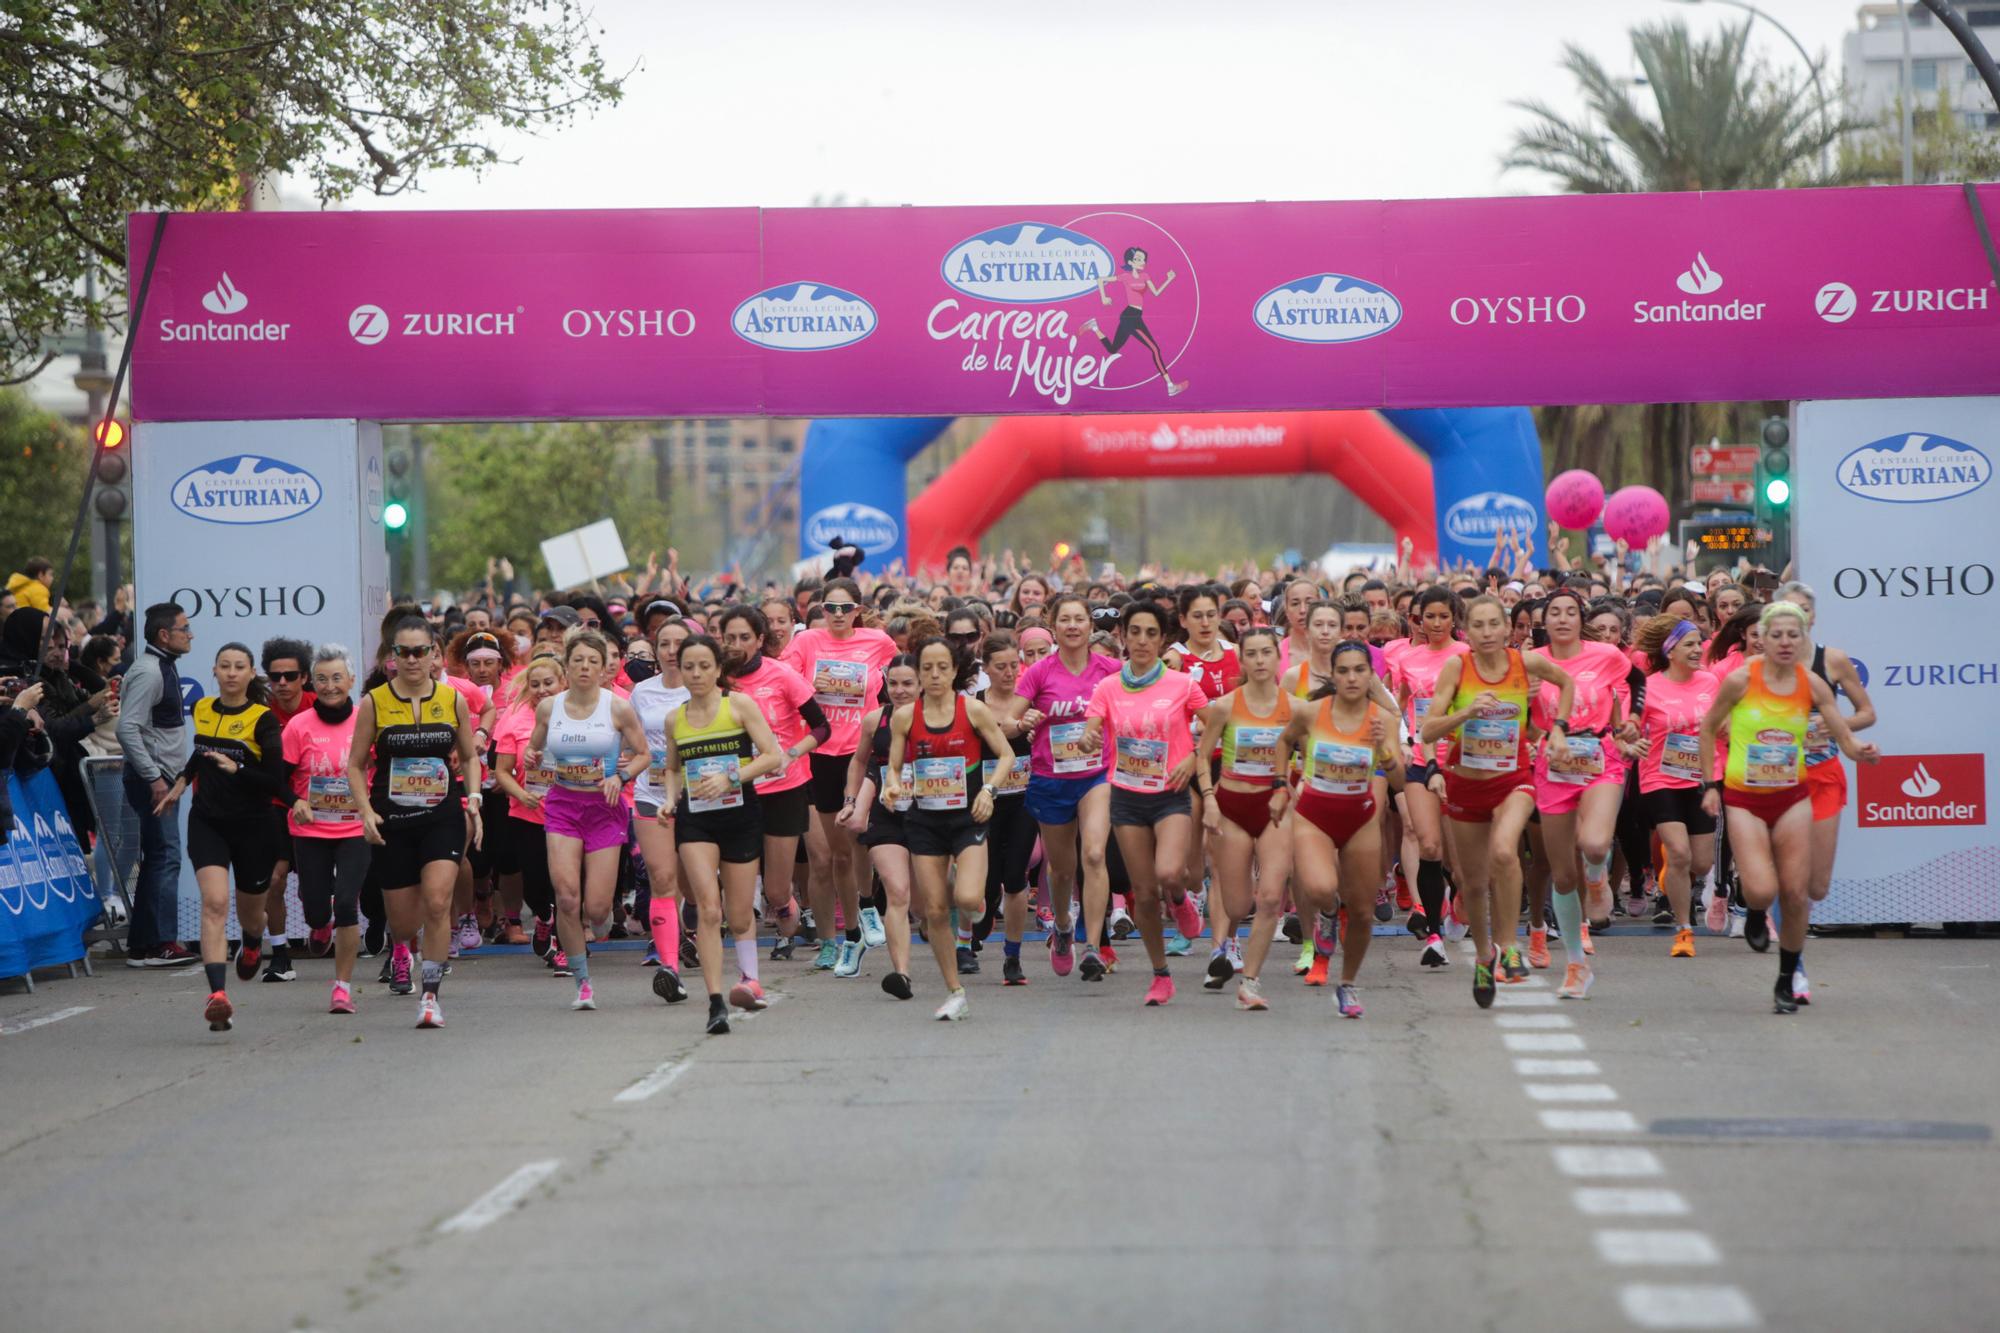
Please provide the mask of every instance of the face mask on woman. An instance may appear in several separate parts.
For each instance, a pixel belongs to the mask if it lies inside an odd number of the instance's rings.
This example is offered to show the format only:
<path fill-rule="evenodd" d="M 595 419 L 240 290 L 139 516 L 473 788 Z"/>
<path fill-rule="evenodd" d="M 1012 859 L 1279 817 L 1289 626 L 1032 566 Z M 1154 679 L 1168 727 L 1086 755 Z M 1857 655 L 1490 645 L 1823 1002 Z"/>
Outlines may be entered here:
<path fill-rule="evenodd" d="M 642 658 L 631 658 L 625 663 L 625 671 L 628 678 L 632 683 L 637 684 L 653 677 L 657 674 L 657 665 L 653 660 Z"/>

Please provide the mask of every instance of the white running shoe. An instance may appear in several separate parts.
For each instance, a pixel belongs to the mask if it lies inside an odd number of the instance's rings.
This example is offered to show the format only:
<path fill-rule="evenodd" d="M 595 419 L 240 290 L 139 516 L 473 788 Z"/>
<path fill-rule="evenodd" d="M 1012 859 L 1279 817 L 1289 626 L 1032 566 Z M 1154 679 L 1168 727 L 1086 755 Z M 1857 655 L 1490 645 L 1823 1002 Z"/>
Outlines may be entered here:
<path fill-rule="evenodd" d="M 961 988 L 951 992 L 935 1012 L 934 1017 L 940 1021 L 962 1021 L 967 1015 L 969 1006 L 965 990 Z"/>
<path fill-rule="evenodd" d="M 832 970 L 834 978 L 849 979 L 858 976 L 859 967 L 866 947 L 862 941 L 843 940 L 839 944 L 835 964 Z"/>
<path fill-rule="evenodd" d="M 859 913 L 863 944 L 868 948 L 880 948 L 886 945 L 886 934 L 879 912 L 872 906 L 861 908 Z"/>
<path fill-rule="evenodd" d="M 1244 964 L 1240 940 L 1232 936 L 1226 943 L 1225 950 L 1235 973 L 1240 975 L 1244 968 Z"/>
<path fill-rule="evenodd" d="M 419 1029 L 442 1029 L 445 1025 L 441 1007 L 435 995 L 426 993 L 421 1000 L 418 1021 L 416 1025 Z"/>
<path fill-rule="evenodd" d="M 1108 932 L 1114 940 L 1121 941 L 1132 937 L 1136 932 L 1136 923 L 1124 908 L 1114 908 L 1110 914 L 1108 922 Z"/>
<path fill-rule="evenodd" d="M 1803 1004 L 1811 1004 L 1810 984 L 1802 964 L 1795 966 L 1792 989 L 1794 999 Z"/>
<path fill-rule="evenodd" d="M 1449 967 L 1450 963 L 1448 952 L 1444 949 L 1442 939 L 1436 934 L 1432 934 L 1427 939 L 1420 957 L 1421 966 L 1437 968 Z"/>
<path fill-rule="evenodd" d="M 578 983 L 574 999 L 571 1006 L 572 1010 L 595 1010 L 597 1007 L 592 986 L 587 979 Z"/>

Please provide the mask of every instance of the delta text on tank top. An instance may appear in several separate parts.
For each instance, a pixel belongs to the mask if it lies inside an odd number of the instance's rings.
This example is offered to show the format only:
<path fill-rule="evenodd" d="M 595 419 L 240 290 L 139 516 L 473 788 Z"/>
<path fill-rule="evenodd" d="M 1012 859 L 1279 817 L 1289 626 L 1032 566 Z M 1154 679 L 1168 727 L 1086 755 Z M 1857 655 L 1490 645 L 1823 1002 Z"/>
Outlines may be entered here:
<path fill-rule="evenodd" d="M 1332 714 L 1333 697 L 1320 700 L 1311 722 L 1304 752 L 1302 790 L 1330 797 L 1355 797 L 1369 795 L 1376 766 L 1376 747 L 1370 727 L 1379 707 L 1370 701 L 1356 730 L 1341 730 Z"/>
<path fill-rule="evenodd" d="M 457 745 L 457 692 L 450 686 L 434 682 L 422 700 L 403 700 L 388 682 L 376 687 L 367 694 L 373 704 L 377 730 L 369 789 L 371 804 L 386 825 L 393 828 L 415 826 L 459 813 L 462 790 L 461 778 L 452 761 Z"/>
<path fill-rule="evenodd" d="M 982 785 L 983 775 L 980 759 L 984 751 L 983 742 L 970 723 L 965 696 L 954 695 L 952 722 L 943 730 L 932 729 L 926 717 L 925 701 L 920 697 L 914 704 L 908 739 L 908 762 L 912 775 L 911 790 L 917 812 L 946 813 L 968 810 Z"/>
<path fill-rule="evenodd" d="M 1280 691 L 1272 713 L 1259 715 L 1252 712 L 1240 688 L 1233 695 L 1229 714 L 1222 731 L 1220 751 L 1224 778 L 1253 784 L 1273 785 L 1279 778 L 1280 739 L 1291 715 L 1289 700 Z"/>
<path fill-rule="evenodd" d="M 1804 757 L 1811 697 L 1809 679 L 1804 671 L 1795 670 L 1792 691 L 1783 695 L 1772 692 L 1765 681 L 1765 659 L 1757 656 L 1746 663 L 1748 679 L 1743 697 L 1732 708 L 1729 720 L 1731 743 L 1724 779 L 1726 786 L 1737 791 L 1770 792 L 1797 786 L 1804 779 Z"/>
<path fill-rule="evenodd" d="M 1526 724 L 1531 684 L 1520 650 L 1507 649 L 1507 668 L 1500 681 L 1489 681 L 1479 672 L 1476 653 L 1466 653 L 1459 684 L 1448 711 L 1457 712 L 1470 708 L 1481 693 L 1492 693 L 1498 701 L 1457 728 L 1449 761 L 1470 773 L 1492 777 L 1521 770 L 1527 755 Z"/>
<path fill-rule="evenodd" d="M 546 737 L 547 762 L 559 786 L 572 791 L 596 791 L 617 766 L 622 743 L 611 713 L 614 696 L 607 690 L 601 690 L 591 715 L 579 720 L 567 712 L 568 692 L 559 693 L 553 698 Z"/>
<path fill-rule="evenodd" d="M 680 799 L 688 813 L 698 813 L 736 809 L 747 804 L 740 773 L 744 762 L 755 755 L 755 747 L 735 715 L 731 699 L 726 694 L 718 700 L 714 717 L 706 724 L 697 726 L 689 716 L 690 703 L 676 710 L 670 725 L 675 752 L 685 780 Z M 689 795 L 693 786 L 708 777 L 718 775 L 728 778 L 731 788 L 722 796 L 699 800 Z"/>

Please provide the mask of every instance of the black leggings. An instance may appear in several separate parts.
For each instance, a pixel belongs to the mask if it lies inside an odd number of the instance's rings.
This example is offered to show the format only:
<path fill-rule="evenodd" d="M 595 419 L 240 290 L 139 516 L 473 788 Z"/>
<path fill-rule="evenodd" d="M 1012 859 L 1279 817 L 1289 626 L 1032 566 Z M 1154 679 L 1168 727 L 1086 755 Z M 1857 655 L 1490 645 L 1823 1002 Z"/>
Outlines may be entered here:
<path fill-rule="evenodd" d="M 337 838 L 295 837 L 293 845 L 294 868 L 298 878 L 301 906 L 310 928 L 317 930 L 327 926 L 350 927 L 359 925 L 359 896 L 372 859 L 372 849 L 364 837 Z"/>
<path fill-rule="evenodd" d="M 522 876 L 524 903 L 538 920 L 553 920 L 555 909 L 553 886 L 548 863 L 545 826 L 509 816 L 507 823 L 509 835 L 513 841 L 515 858 Z"/>
<path fill-rule="evenodd" d="M 1160 376 L 1168 377 L 1168 368 L 1162 351 L 1156 339 L 1144 322 L 1143 311 L 1139 306 L 1128 305 L 1121 312 L 1114 337 L 1106 339 L 1100 332 L 1099 337 L 1108 353 L 1117 353 L 1129 339 L 1136 338 L 1150 353 Z"/>
<path fill-rule="evenodd" d="M 1641 809 L 1642 803 L 1638 786 L 1639 764 L 1629 764 L 1626 788 L 1615 826 L 1615 839 L 1624 856 L 1627 874 L 1635 896 L 1644 889 L 1646 872 L 1652 868 L 1652 828 Z"/>
<path fill-rule="evenodd" d="M 1038 834 L 1038 824 L 1027 812 L 1025 796 L 996 798 L 989 824 L 986 899 L 987 910 L 975 933 L 983 941 L 995 927 L 995 919 L 1000 913 L 1003 896 L 1023 892 L 1028 886 L 1027 868 Z"/>

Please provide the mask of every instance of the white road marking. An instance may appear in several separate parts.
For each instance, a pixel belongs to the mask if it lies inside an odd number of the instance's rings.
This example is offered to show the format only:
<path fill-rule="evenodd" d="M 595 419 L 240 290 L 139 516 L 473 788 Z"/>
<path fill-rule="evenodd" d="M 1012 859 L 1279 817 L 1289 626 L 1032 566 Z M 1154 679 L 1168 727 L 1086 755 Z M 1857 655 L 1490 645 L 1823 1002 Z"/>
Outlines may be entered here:
<path fill-rule="evenodd" d="M 1514 1060 L 1515 1072 L 1522 1077 L 1544 1076 L 1573 1076 L 1577 1077 L 1596 1076 L 1602 1073 L 1600 1067 L 1593 1059 L 1541 1059 L 1529 1058 Z"/>
<path fill-rule="evenodd" d="M 477 1231 L 491 1224 L 519 1206 L 531 1191 L 555 1173 L 561 1166 L 561 1159 L 548 1159 L 524 1164 L 464 1210 L 440 1224 L 437 1229 L 441 1233 Z"/>
<path fill-rule="evenodd" d="M 1544 1102 L 1607 1102 L 1619 1100 L 1616 1091 L 1610 1085 L 1599 1083 L 1568 1083 L 1548 1084 L 1532 1083 L 1523 1085 L 1525 1093 L 1533 1100 Z"/>
<path fill-rule="evenodd" d="M 1555 1164 L 1561 1173 L 1574 1177 L 1634 1178 L 1660 1176 L 1664 1174 L 1662 1163 L 1652 1151 L 1642 1148 L 1579 1146 L 1559 1146 L 1551 1150 Z"/>
<path fill-rule="evenodd" d="M 1539 1112 L 1543 1128 L 1553 1131 L 1597 1134 L 1638 1132 L 1640 1125 L 1630 1112 L 1611 1110 L 1580 1110 L 1554 1109 Z"/>
<path fill-rule="evenodd" d="M 784 1001 L 786 995 L 766 993 L 766 1010 L 739 1011 L 732 1008 L 730 1015 L 732 1026 L 737 1023 L 749 1020 Z"/>
<path fill-rule="evenodd" d="M 674 1083 L 689 1067 L 689 1061 L 669 1061 L 662 1064 L 649 1074 L 615 1095 L 614 1103 L 636 1103 L 650 1098 Z"/>
<path fill-rule="evenodd" d="M 1571 1033 L 1509 1033 L 1502 1037 L 1507 1049 L 1516 1052 L 1580 1051 L 1586 1048 L 1581 1036 Z M 1515 1026 L 1516 1022 L 1503 1020 L 1504 1026 Z"/>
<path fill-rule="evenodd" d="M 1628 1319 L 1640 1327 L 1651 1329 L 1730 1329 L 1758 1327 L 1761 1321 L 1756 1309 L 1742 1291 L 1735 1286 L 1630 1284 L 1619 1289 L 1620 1302 Z"/>
<path fill-rule="evenodd" d="M 1715 1265 L 1722 1257 L 1713 1242 L 1705 1233 L 1691 1230 L 1599 1230 L 1592 1236 L 1600 1257 L 1607 1263 L 1624 1266 Z"/>
<path fill-rule="evenodd" d="M 29 1018 L 14 1020 L 0 1025 L 0 1036 L 12 1035 L 48 1025 L 91 1011 L 95 1006 L 77 1006 L 60 1010 L 52 1013 Z"/>
<path fill-rule="evenodd" d="M 1503 987 L 1496 992 L 1495 1005 L 1501 1008 L 1553 1006 L 1557 1003 L 1557 996 L 1551 991 L 1540 991 L 1513 989 Z"/>
<path fill-rule="evenodd" d="M 1580 1212 L 1590 1216 L 1685 1216 L 1691 1211 L 1685 1198 L 1676 1191 L 1656 1188 L 1583 1187 L 1575 1190 L 1572 1196 L 1573 1202 Z"/>
<path fill-rule="evenodd" d="M 1503 1029 L 1523 1030 L 1528 1029 L 1566 1029 L 1574 1027 L 1574 1020 L 1564 1014 L 1504 1014 L 1496 1016 L 1496 1025 Z"/>

